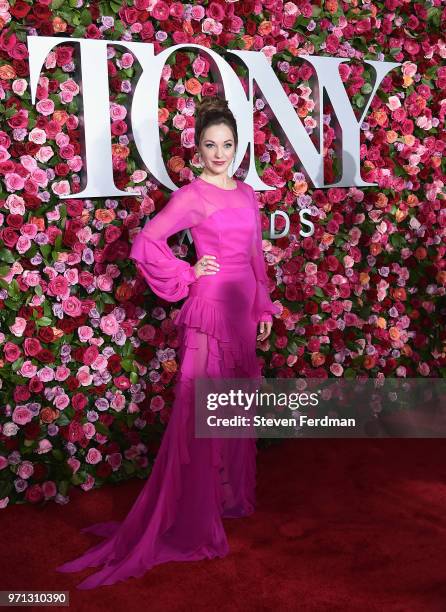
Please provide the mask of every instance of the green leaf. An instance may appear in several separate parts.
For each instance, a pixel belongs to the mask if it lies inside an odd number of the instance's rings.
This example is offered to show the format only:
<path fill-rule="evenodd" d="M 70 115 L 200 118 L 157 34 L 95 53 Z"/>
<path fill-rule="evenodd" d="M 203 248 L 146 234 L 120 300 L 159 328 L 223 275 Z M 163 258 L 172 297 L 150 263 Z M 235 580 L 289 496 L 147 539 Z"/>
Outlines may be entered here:
<path fill-rule="evenodd" d="M 87 8 L 81 11 L 80 18 L 80 24 L 87 26 L 91 24 L 92 22 L 92 18 L 90 13 Z"/>
<path fill-rule="evenodd" d="M 41 318 L 36 320 L 36 325 L 40 327 L 47 326 L 51 325 L 52 321 L 49 317 L 41 317 Z"/>
<path fill-rule="evenodd" d="M 133 360 L 129 359 L 124 359 L 121 363 L 122 368 L 127 372 L 133 371 L 134 366 L 133 364 Z"/>
<path fill-rule="evenodd" d="M 15 259 L 13 255 L 9 249 L 5 248 L 4 248 L 0 250 L 0 260 L 4 261 L 8 263 L 14 263 Z"/>
<path fill-rule="evenodd" d="M 61 461 L 63 460 L 65 455 L 64 454 L 60 449 L 52 449 L 51 454 L 52 452 L 52 456 L 57 460 L 55 461 Z"/>
<path fill-rule="evenodd" d="M 344 372 L 344 378 L 349 379 L 354 379 L 356 378 L 356 374 L 355 370 L 351 368 L 347 368 Z"/>
<path fill-rule="evenodd" d="M 43 244 L 39 246 L 41 252 L 44 258 L 47 259 L 51 252 L 51 248 L 52 248 L 50 244 Z"/>
<path fill-rule="evenodd" d="M 11 369 L 15 372 L 20 369 L 24 362 L 24 357 L 21 357 L 16 360 L 16 361 L 12 363 Z"/>
<path fill-rule="evenodd" d="M 94 426 L 97 432 L 108 437 L 111 437 L 111 433 L 108 427 L 99 421 L 94 422 Z"/>

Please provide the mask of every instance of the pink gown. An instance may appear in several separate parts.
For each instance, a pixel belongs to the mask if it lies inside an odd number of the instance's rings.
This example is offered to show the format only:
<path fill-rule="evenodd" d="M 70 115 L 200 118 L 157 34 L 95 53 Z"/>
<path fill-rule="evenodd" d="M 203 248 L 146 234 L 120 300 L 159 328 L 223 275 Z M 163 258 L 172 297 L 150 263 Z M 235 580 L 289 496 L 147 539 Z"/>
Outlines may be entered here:
<path fill-rule="evenodd" d="M 172 411 L 151 474 L 123 522 L 110 521 L 89 526 L 81 531 L 103 536 L 104 540 L 86 551 L 83 555 L 56 568 L 59 572 L 76 572 L 88 567 L 104 566 L 77 585 L 77 589 L 88 589 L 143 575 L 152 566 L 169 561 L 187 561 L 226 556 L 230 550 L 221 518 L 247 516 L 253 513 L 255 505 L 256 453 L 256 438 L 194 438 L 194 381 L 196 377 L 225 378 L 258 378 L 262 373 L 255 354 L 259 320 L 268 321 L 281 309 L 269 297 L 258 206 L 254 190 L 247 184 L 236 180 L 237 187 L 229 190 L 218 187 L 198 177 L 173 193 L 165 207 L 147 223 L 134 240 L 130 255 L 152 290 L 163 299 L 174 302 L 187 297 L 175 319 L 180 339 L 179 360 Z M 204 255 L 214 255 L 221 268 L 217 273 L 196 278 L 194 267 L 174 255 L 167 243 L 168 237 L 188 227 L 191 231 L 198 260 Z"/>

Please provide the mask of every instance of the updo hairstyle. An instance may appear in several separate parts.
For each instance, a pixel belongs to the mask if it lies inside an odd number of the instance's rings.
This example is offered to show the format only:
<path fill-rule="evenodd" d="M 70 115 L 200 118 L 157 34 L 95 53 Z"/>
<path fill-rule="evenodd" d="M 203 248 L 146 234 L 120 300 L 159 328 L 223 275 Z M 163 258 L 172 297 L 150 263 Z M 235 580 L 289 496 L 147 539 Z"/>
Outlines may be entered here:
<path fill-rule="evenodd" d="M 214 125 L 225 124 L 230 128 L 233 134 L 235 148 L 237 148 L 238 141 L 238 137 L 236 121 L 233 114 L 229 108 L 227 100 L 218 96 L 205 96 L 197 106 L 197 112 L 195 124 L 195 134 L 194 138 L 196 147 L 198 148 L 202 135 L 207 128 Z"/>

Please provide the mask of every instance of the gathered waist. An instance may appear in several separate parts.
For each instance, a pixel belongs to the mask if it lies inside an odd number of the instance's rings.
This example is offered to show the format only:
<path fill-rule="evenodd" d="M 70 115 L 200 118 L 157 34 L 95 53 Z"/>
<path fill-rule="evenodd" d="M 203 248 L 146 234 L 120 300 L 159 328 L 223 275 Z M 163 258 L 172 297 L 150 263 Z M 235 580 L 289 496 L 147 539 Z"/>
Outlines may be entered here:
<path fill-rule="evenodd" d="M 251 259 L 242 258 L 222 258 L 217 256 L 215 261 L 219 264 L 221 269 L 226 268 L 249 267 L 251 264 Z M 199 259 L 202 257 L 198 258 Z"/>

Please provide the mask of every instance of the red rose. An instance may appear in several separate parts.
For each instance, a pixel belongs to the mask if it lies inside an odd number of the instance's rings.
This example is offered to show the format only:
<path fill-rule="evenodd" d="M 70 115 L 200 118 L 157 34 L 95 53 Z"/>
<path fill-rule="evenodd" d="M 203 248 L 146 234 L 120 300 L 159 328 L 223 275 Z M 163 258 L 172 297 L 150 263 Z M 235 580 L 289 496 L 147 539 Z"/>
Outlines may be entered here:
<path fill-rule="evenodd" d="M 41 487 L 39 484 L 35 484 L 30 486 L 26 489 L 25 496 L 26 500 L 32 503 L 37 503 L 43 499 L 43 492 Z"/>
<path fill-rule="evenodd" d="M 71 376 L 65 380 L 65 385 L 68 390 L 68 391 L 72 391 L 76 390 L 79 386 L 80 384 L 77 378 L 73 376 Z"/>
<path fill-rule="evenodd" d="M 37 359 L 43 363 L 51 363 L 55 362 L 55 357 L 51 351 L 47 349 L 42 349 L 36 356 Z"/>
<path fill-rule="evenodd" d="M 11 215 L 11 214 L 6 216 L 6 223 L 11 227 L 15 229 L 19 229 L 22 227 L 23 223 L 23 219 L 22 215 Z"/>
<path fill-rule="evenodd" d="M 32 440 L 39 438 L 41 431 L 39 422 L 33 421 L 29 423 L 23 428 L 23 429 L 25 436 L 25 438 Z"/>
<path fill-rule="evenodd" d="M 96 473 L 98 477 L 103 478 L 107 478 L 112 472 L 112 468 L 109 463 L 105 462 L 101 462 L 97 467 L 96 469 Z"/>
<path fill-rule="evenodd" d="M 38 338 L 44 342 L 47 343 L 51 343 L 54 339 L 54 333 L 51 327 L 50 326 L 46 326 L 44 327 L 40 327 L 38 333 Z"/>
<path fill-rule="evenodd" d="M 82 411 L 86 406 L 88 402 L 87 398 L 81 393 L 77 393 L 75 394 L 74 394 L 71 400 L 72 407 L 73 407 L 75 411 Z"/>
<path fill-rule="evenodd" d="M 41 463 L 36 463 L 38 464 L 34 464 L 34 466 L 33 479 L 37 481 L 41 481 L 47 478 L 48 472 L 48 471 L 45 465 Z"/>
<path fill-rule="evenodd" d="M 69 440 L 72 442 L 77 442 L 81 440 L 84 436 L 84 433 L 82 425 L 76 421 L 71 421 L 68 428 L 68 432 Z"/>
<path fill-rule="evenodd" d="M 57 237 L 57 236 L 62 235 L 62 233 L 61 229 L 57 228 L 56 226 L 52 225 L 53 226 L 49 226 L 46 230 L 46 233 L 48 237 L 49 241 L 50 244 L 54 244 Z"/>
<path fill-rule="evenodd" d="M 24 342 L 24 351 L 27 356 L 31 356 L 32 357 L 37 355 L 42 348 L 42 347 L 38 339 L 34 338 L 27 338 Z"/>
<path fill-rule="evenodd" d="M 121 359 L 119 355 L 115 354 L 108 359 L 108 368 L 107 368 L 110 373 L 118 373 L 121 369 Z"/>
<path fill-rule="evenodd" d="M 36 377 L 34 377 L 30 380 L 29 385 L 29 389 L 32 393 L 36 393 L 36 394 L 40 393 L 43 389 L 43 383 Z"/>
<path fill-rule="evenodd" d="M 142 29 L 140 33 L 141 39 L 144 41 L 150 39 L 154 36 L 154 28 L 151 22 L 147 21 L 143 23 L 143 25 Z"/>
<path fill-rule="evenodd" d="M 10 228 L 4 228 L 1 232 L 1 238 L 3 241 L 6 247 L 11 248 L 13 248 L 17 242 L 18 238 L 18 236 L 15 231 Z"/>
<path fill-rule="evenodd" d="M 64 177 L 68 175 L 70 171 L 70 170 L 69 166 L 65 163 L 59 163 L 55 165 L 54 170 L 57 176 L 61 176 Z"/>
<path fill-rule="evenodd" d="M 21 0 L 17 0 L 13 6 L 9 8 L 9 12 L 17 19 L 21 19 L 27 15 L 31 9 L 31 6 L 27 4 Z"/>
<path fill-rule="evenodd" d="M 28 110 L 21 109 L 8 120 L 8 124 L 12 129 L 21 128 L 26 128 L 28 124 Z"/>
<path fill-rule="evenodd" d="M 76 217 L 81 215 L 83 210 L 83 202 L 80 200 L 76 200 L 72 199 L 74 200 L 67 200 L 66 202 L 66 206 L 67 214 L 73 217 Z"/>
<path fill-rule="evenodd" d="M 104 238 L 106 243 L 110 243 L 114 242 L 120 237 L 122 233 L 122 229 L 118 227 L 111 225 L 110 225 L 106 227 L 105 232 Z"/>
<path fill-rule="evenodd" d="M 69 47 L 64 46 L 60 46 L 55 49 L 56 55 L 56 64 L 61 67 L 67 64 L 71 63 L 73 56 L 73 49 Z"/>
<path fill-rule="evenodd" d="M 92 345 L 87 348 L 84 352 L 82 358 L 83 363 L 86 365 L 91 365 L 99 355 L 99 351 L 96 345 Z"/>
<path fill-rule="evenodd" d="M 91 39 L 97 39 L 101 38 L 101 33 L 99 29 L 94 24 L 90 24 L 86 29 L 85 33 L 85 37 Z"/>
<path fill-rule="evenodd" d="M 14 389 L 13 396 L 15 401 L 18 403 L 25 401 L 27 401 L 30 397 L 30 391 L 26 385 L 16 385 Z"/>

